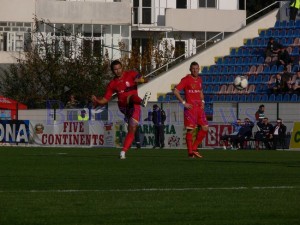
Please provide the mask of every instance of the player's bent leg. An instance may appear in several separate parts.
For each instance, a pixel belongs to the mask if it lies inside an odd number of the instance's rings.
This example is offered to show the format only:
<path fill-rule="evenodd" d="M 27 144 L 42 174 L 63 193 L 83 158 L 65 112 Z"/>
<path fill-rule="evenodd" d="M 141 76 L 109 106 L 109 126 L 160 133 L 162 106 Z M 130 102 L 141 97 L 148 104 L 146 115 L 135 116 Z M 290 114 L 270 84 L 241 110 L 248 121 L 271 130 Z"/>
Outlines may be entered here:
<path fill-rule="evenodd" d="M 137 94 L 133 94 L 133 95 L 128 96 L 127 101 L 127 103 L 131 103 L 139 105 L 141 104 L 142 100 Z"/>
<path fill-rule="evenodd" d="M 141 106 L 146 107 L 150 98 L 151 94 L 150 90 L 149 92 L 148 90 L 145 94 L 143 99 L 140 103 Z"/>
<path fill-rule="evenodd" d="M 193 151 L 197 151 L 197 149 L 200 143 L 202 142 L 208 131 L 208 126 L 202 126 L 200 131 L 197 134 L 197 136 L 194 142 L 192 147 L 193 149 Z"/>

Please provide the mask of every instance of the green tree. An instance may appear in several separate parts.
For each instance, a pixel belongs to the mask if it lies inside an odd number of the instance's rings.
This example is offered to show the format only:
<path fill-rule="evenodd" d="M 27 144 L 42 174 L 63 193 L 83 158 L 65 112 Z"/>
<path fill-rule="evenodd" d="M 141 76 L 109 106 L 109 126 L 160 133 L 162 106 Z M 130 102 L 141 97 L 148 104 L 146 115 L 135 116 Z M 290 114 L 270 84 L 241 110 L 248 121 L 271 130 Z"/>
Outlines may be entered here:
<path fill-rule="evenodd" d="M 78 45 L 78 37 L 72 37 L 72 46 L 66 52 L 65 45 L 61 45 L 61 42 L 66 42 L 71 38 L 62 40 L 55 39 L 49 40 L 41 34 L 33 34 L 39 37 L 39 44 L 32 44 L 28 52 L 25 52 L 25 59 L 19 59 L 17 64 L 13 64 L 5 71 L 1 81 L 0 90 L 5 96 L 13 98 L 26 104 L 31 108 L 45 108 L 47 100 L 59 100 L 65 102 L 67 97 L 66 89 L 73 93 L 82 102 L 88 100 L 92 94 L 101 95 L 107 83 L 111 78 L 111 74 L 108 66 L 109 60 L 104 56 L 90 54 L 89 47 Z"/>

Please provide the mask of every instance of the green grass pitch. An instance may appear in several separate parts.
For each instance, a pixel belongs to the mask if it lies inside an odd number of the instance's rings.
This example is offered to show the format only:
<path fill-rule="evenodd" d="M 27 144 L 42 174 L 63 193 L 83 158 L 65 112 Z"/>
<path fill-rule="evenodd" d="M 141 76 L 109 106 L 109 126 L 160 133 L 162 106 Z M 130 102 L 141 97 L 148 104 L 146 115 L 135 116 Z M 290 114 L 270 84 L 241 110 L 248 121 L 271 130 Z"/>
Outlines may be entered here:
<path fill-rule="evenodd" d="M 208 150 L 201 150 L 204 159 L 189 159 L 185 150 L 142 150 L 131 149 L 127 154 L 127 160 L 118 160 L 119 149 L 50 148 L 10 147 L 1 146 L 0 151 L 0 225 L 124 225 L 144 224 L 151 225 L 192 225 L 196 224 L 211 225 L 300 225 L 300 152 L 284 151 L 268 151 L 242 150 L 238 151 Z"/>

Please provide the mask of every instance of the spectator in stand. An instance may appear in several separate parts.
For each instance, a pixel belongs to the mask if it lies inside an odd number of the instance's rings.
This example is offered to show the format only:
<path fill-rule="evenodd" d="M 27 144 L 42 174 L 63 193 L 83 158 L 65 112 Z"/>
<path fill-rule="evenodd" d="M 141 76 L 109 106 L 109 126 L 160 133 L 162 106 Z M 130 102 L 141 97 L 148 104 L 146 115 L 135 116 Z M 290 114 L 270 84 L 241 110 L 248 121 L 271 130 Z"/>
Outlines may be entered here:
<path fill-rule="evenodd" d="M 265 113 L 265 107 L 264 105 L 260 105 L 258 110 L 256 111 L 255 115 L 256 121 L 262 123 L 262 119 L 263 120 L 265 116 L 264 111 Z"/>
<path fill-rule="evenodd" d="M 296 78 L 295 83 L 290 84 L 292 85 L 292 89 L 293 93 L 295 93 L 299 95 L 300 93 L 300 69 L 297 73 L 297 77 Z"/>
<path fill-rule="evenodd" d="M 227 135 L 222 135 L 220 138 L 220 144 L 223 145 L 223 149 L 225 150 L 227 149 L 226 144 L 227 141 L 230 146 L 230 148 L 237 148 L 236 142 L 233 141 L 237 140 L 237 138 L 240 130 L 242 127 L 242 123 L 241 119 L 237 119 L 236 122 L 231 123 L 231 124 L 233 127 L 233 132 L 231 134 Z"/>
<path fill-rule="evenodd" d="M 276 150 L 278 146 L 279 143 L 284 150 L 286 148 L 285 143 L 286 131 L 287 129 L 285 125 L 283 124 L 282 119 L 278 118 L 275 126 L 273 132 L 273 150 Z"/>
<path fill-rule="evenodd" d="M 270 81 L 268 82 L 269 88 L 271 95 L 272 93 L 274 94 L 287 93 L 289 89 L 288 88 L 288 84 L 286 80 L 282 78 L 281 74 L 277 73 L 274 82 Z"/>
<path fill-rule="evenodd" d="M 69 98 L 69 100 L 66 105 L 66 108 L 70 109 L 74 109 L 79 107 L 79 103 L 76 99 L 74 94 L 71 94 Z"/>
<path fill-rule="evenodd" d="M 286 50 L 288 49 L 280 49 L 278 53 L 278 58 L 276 64 L 278 67 L 282 65 L 285 67 L 283 68 L 287 68 L 287 67 L 291 62 L 292 64 L 292 61 L 288 51 Z"/>
<path fill-rule="evenodd" d="M 258 130 L 255 135 L 256 147 L 257 151 L 259 148 L 259 142 L 262 141 L 267 149 L 271 149 L 271 144 L 270 144 L 272 140 L 273 129 L 273 125 L 269 123 L 268 118 L 265 117 L 262 122 L 263 123 L 257 123 L 258 127 L 257 125 Z"/>
<path fill-rule="evenodd" d="M 290 20 L 296 20 L 296 18 L 298 11 L 300 7 L 300 0 L 291 0 L 290 9 Z"/>
<path fill-rule="evenodd" d="M 267 45 L 266 52 L 266 56 L 268 57 L 277 56 L 278 53 L 283 47 L 280 43 L 276 42 L 273 37 L 270 37 Z"/>

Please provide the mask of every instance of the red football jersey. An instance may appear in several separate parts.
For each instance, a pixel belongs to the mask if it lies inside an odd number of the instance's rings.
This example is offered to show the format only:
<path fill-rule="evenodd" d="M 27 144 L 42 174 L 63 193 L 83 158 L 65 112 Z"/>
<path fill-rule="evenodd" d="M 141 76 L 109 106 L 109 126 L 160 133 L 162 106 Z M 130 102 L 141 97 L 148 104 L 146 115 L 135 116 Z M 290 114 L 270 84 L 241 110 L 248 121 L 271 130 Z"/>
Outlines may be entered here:
<path fill-rule="evenodd" d="M 202 91 L 202 78 L 199 76 L 195 78 L 191 75 L 189 74 L 182 78 L 180 82 L 176 87 L 177 90 L 179 91 L 184 90 L 185 94 L 185 98 L 187 103 L 192 104 L 200 104 L 202 101 L 200 94 Z"/>
<path fill-rule="evenodd" d="M 122 76 L 120 77 L 116 77 L 112 80 L 110 82 L 107 87 L 106 92 L 104 96 L 105 99 L 110 100 L 110 99 L 114 93 L 116 93 L 118 98 L 118 101 L 119 105 L 123 105 L 123 106 L 127 104 L 127 97 L 133 94 L 138 94 L 137 90 L 137 86 L 136 82 L 133 81 L 140 76 L 136 71 L 124 71 Z"/>

